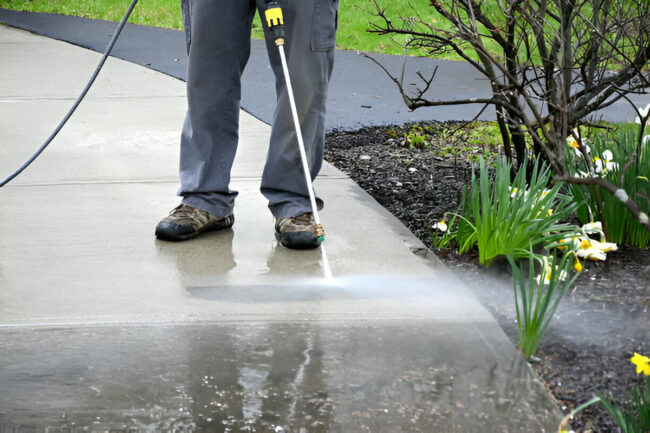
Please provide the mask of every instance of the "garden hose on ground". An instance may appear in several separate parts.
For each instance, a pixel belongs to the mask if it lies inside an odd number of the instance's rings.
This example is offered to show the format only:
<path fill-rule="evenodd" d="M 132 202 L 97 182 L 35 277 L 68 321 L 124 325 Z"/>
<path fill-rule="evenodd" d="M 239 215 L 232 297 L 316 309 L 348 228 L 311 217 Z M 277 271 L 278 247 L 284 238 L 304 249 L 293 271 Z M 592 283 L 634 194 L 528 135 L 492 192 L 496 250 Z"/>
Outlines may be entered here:
<path fill-rule="evenodd" d="M 52 133 L 36 152 L 17 170 L 0 183 L 0 188 L 4 186 L 25 170 L 45 149 L 57 135 L 70 118 L 82 101 L 90 89 L 102 68 L 130 16 L 138 1 L 139 0 L 133 0 L 116 29 L 104 53 L 93 74 L 83 90 L 71 108 Z"/>

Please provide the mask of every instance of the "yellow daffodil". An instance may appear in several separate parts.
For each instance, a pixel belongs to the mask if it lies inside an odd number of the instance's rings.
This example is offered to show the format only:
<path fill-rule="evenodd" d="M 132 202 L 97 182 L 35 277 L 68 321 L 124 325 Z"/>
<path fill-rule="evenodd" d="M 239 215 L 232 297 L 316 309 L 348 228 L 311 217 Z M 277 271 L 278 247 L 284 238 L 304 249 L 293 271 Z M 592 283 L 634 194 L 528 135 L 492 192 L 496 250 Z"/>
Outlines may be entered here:
<path fill-rule="evenodd" d="M 579 131 L 576 129 L 574 129 L 572 134 L 566 138 L 567 145 L 573 149 L 578 157 L 582 157 L 581 147 L 585 149 L 586 153 L 589 154 L 590 152 L 590 147 L 586 143 L 585 139 L 581 138 Z M 579 140 L 576 138 L 578 136 Z"/>
<path fill-rule="evenodd" d="M 574 264 L 574 268 L 576 272 L 582 272 L 583 268 L 582 264 L 581 263 L 577 257 L 576 256 Z"/>
<path fill-rule="evenodd" d="M 571 239 L 573 247 L 576 252 L 577 257 L 596 261 L 599 260 L 606 260 L 606 253 L 612 251 L 616 251 L 618 248 L 616 243 L 606 242 L 604 237 L 604 233 L 599 229 L 603 225 L 599 222 L 587 224 L 583 227 L 583 236 L 576 236 Z M 594 240 L 585 235 L 588 233 L 601 233 L 601 241 Z M 566 243 L 570 239 L 565 239 L 562 243 Z"/>
<path fill-rule="evenodd" d="M 645 375 L 650 377 L 650 358 L 644 356 L 634 352 L 634 356 L 629 360 L 637 367 L 636 370 L 637 374 L 643 373 Z"/>
<path fill-rule="evenodd" d="M 566 140 L 567 140 L 567 144 L 571 147 L 578 149 L 579 149 L 580 146 L 578 142 L 573 136 L 569 136 Z"/>

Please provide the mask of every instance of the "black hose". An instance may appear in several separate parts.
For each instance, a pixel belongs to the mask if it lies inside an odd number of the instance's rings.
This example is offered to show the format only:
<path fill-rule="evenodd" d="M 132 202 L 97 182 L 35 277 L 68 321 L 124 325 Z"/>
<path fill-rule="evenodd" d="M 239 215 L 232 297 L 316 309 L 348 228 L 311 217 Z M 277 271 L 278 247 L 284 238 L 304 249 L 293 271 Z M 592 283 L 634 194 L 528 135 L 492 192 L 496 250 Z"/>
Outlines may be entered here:
<path fill-rule="evenodd" d="M 45 149 L 57 135 L 78 107 L 95 81 L 118 38 L 136 5 L 139 0 L 133 0 L 122 19 L 119 23 L 101 59 L 89 81 L 71 108 L 63 119 L 58 125 L 52 133 L 36 152 L 17 170 L 0 183 L 0 188 L 4 186 L 12 180 L 28 167 Z"/>

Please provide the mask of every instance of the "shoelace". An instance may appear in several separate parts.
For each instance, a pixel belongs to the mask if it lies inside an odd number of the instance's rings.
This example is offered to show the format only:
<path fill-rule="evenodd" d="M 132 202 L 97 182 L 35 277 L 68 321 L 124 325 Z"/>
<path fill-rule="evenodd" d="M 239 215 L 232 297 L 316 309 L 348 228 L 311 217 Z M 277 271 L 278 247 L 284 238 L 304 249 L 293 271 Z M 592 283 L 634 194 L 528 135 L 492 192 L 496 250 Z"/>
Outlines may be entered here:
<path fill-rule="evenodd" d="M 194 209 L 188 206 L 181 204 L 175 208 L 171 211 L 170 216 L 176 216 L 182 218 L 193 218 L 194 214 Z"/>
<path fill-rule="evenodd" d="M 298 224 L 299 225 L 311 225 L 312 223 L 312 217 L 311 213 L 307 213 L 307 214 L 300 215 L 296 217 L 293 217 L 292 220 L 293 222 Z"/>

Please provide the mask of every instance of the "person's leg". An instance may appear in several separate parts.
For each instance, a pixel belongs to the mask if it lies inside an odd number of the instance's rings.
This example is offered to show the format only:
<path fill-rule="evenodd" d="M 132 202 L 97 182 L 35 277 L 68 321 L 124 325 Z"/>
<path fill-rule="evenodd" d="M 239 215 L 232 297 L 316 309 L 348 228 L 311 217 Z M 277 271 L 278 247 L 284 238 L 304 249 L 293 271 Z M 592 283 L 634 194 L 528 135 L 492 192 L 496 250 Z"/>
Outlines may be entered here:
<path fill-rule="evenodd" d="M 240 86 L 242 73 L 250 54 L 250 38 L 252 17 L 254 13 L 254 4 L 249 0 L 182 0 L 188 43 L 188 55 L 187 88 L 188 110 L 181 137 L 180 174 L 181 187 L 177 194 L 183 197 L 183 203 L 206 211 L 217 217 L 225 217 L 232 213 L 236 192 L 229 189 L 230 173 L 237 146 L 241 91 Z"/>
<path fill-rule="evenodd" d="M 251 0 L 181 0 L 188 51 L 187 89 L 188 107 L 181 137 L 180 174 L 181 187 L 177 194 L 183 197 L 182 204 L 175 209 L 157 225 L 155 234 L 160 239 L 176 241 L 190 239 L 206 231 L 217 230 L 231 227 L 234 221 L 233 208 L 237 192 L 229 189 L 230 172 L 237 148 L 241 75 L 250 54 L 250 32 L 255 3 Z"/>
<path fill-rule="evenodd" d="M 321 168 L 324 148 L 324 130 L 327 89 L 333 65 L 338 0 L 278 0 L 284 14 L 285 34 L 285 51 L 312 179 L 316 177 Z M 277 219 L 298 216 L 312 211 L 300 157 L 296 135 L 278 49 L 267 31 L 266 41 L 271 65 L 276 77 L 277 105 L 273 121 L 269 150 L 262 180 L 261 191 L 269 201 L 269 208 Z M 256 0 L 262 17 L 266 4 L 265 0 Z M 317 199 L 320 209 L 323 201 Z"/>

